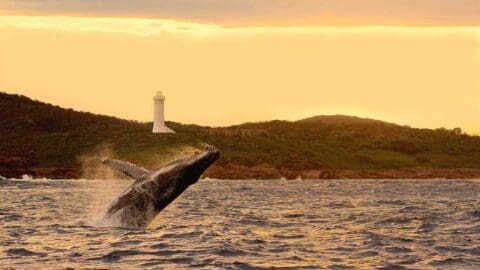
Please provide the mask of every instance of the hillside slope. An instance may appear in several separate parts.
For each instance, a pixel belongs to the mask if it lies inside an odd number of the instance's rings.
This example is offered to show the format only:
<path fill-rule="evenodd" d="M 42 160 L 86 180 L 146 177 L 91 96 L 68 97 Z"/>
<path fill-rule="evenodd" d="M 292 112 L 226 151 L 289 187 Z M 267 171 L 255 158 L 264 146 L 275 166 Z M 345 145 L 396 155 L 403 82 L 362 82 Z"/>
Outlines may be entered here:
<path fill-rule="evenodd" d="M 220 178 L 295 178 L 299 176 L 306 178 L 376 178 L 431 177 L 468 178 L 480 176 L 480 137 L 466 135 L 446 129 L 416 129 L 375 120 L 344 116 L 318 116 L 294 122 L 278 121 L 261 122 L 216 128 L 168 122 L 169 126 L 175 130 L 177 134 L 151 134 L 151 123 L 142 123 L 66 109 L 32 100 L 23 96 L 0 93 L 0 175 L 18 177 L 23 174 L 61 178 L 100 177 L 100 159 L 108 156 L 128 160 L 151 169 L 173 158 L 202 147 L 205 143 L 215 145 L 222 150 L 222 158 L 207 172 L 206 176 Z"/>

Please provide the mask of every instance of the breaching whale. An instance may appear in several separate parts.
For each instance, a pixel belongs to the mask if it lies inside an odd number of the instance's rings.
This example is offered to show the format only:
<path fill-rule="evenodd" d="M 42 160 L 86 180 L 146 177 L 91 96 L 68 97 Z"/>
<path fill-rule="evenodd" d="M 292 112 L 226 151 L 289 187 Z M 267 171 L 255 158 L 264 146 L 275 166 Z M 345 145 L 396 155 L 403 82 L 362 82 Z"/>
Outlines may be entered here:
<path fill-rule="evenodd" d="M 107 159 L 103 163 L 122 172 L 136 181 L 125 190 L 110 205 L 106 213 L 105 218 L 109 220 L 113 220 L 120 223 L 120 226 L 135 228 L 145 228 L 155 217 L 162 210 L 173 201 L 192 184 L 196 183 L 205 170 L 219 158 L 220 154 L 217 148 L 208 147 L 203 152 L 178 159 L 163 166 L 155 170 L 151 171 L 128 162 L 111 159 Z"/>

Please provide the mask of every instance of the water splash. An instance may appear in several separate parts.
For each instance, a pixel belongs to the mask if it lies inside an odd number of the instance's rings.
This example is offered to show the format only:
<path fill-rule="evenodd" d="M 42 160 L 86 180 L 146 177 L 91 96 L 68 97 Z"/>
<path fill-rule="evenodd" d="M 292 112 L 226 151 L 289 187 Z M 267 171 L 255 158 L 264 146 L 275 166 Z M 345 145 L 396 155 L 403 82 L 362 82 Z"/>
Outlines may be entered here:
<path fill-rule="evenodd" d="M 31 175 L 25 174 L 21 176 L 21 180 L 33 180 L 33 177 Z"/>
<path fill-rule="evenodd" d="M 119 196 L 124 189 L 133 182 L 132 180 L 116 179 L 110 180 L 83 180 L 93 184 L 86 186 L 89 189 L 84 191 L 88 198 L 89 205 L 87 207 L 86 216 L 79 221 L 79 224 L 95 227 L 119 227 L 121 223 L 115 218 L 105 218 L 107 209 L 112 201 Z"/>
<path fill-rule="evenodd" d="M 116 172 L 107 166 L 102 165 L 102 161 L 113 156 L 112 145 L 102 144 L 97 146 L 93 151 L 82 155 L 77 158 L 78 162 L 81 164 L 82 172 L 82 178 L 87 179 L 120 179 L 124 178 L 124 176 Z"/>

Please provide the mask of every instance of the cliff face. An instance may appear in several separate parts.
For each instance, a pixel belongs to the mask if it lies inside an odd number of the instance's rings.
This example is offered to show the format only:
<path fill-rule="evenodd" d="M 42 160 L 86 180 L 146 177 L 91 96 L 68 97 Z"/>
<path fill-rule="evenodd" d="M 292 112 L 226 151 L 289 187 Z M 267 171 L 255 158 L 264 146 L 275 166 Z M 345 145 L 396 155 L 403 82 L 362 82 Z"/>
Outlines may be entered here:
<path fill-rule="evenodd" d="M 477 178 L 480 167 L 480 137 L 464 135 L 458 130 L 445 130 L 416 129 L 376 120 L 345 116 L 318 116 L 295 122 L 277 121 L 253 123 L 217 128 L 169 122 L 168 126 L 175 130 L 177 134 L 151 134 L 151 123 L 142 123 L 65 109 L 21 96 L 0 93 L 0 176 L 17 177 L 27 173 L 34 176 L 59 178 L 108 177 L 108 172 L 99 174 L 101 158 L 110 157 L 127 160 L 151 169 L 176 157 L 203 147 L 204 142 L 221 148 L 222 158 L 206 172 L 206 176 L 213 178 L 236 179 L 312 178 Z"/>

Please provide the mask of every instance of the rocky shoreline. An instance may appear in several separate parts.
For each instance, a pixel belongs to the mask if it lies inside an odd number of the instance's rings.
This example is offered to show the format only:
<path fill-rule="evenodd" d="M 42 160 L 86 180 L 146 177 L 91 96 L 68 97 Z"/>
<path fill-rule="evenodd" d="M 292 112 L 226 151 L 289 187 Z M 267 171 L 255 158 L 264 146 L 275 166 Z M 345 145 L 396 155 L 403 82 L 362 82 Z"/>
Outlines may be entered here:
<path fill-rule="evenodd" d="M 230 180 L 253 179 L 271 180 L 276 179 L 285 179 L 289 180 L 302 179 L 480 179 L 480 169 L 458 168 L 413 168 L 391 169 L 365 169 L 357 170 L 343 169 L 295 170 L 268 168 L 260 166 L 247 167 L 239 166 L 235 166 L 235 168 L 228 168 L 216 166 L 212 166 L 203 176 L 205 178 Z M 63 179 L 72 179 L 93 178 L 84 174 L 80 168 L 72 167 L 48 167 L 46 168 L 14 169 L 1 171 L 0 175 L 10 178 L 21 178 L 23 174 L 38 178 Z M 103 174 L 111 177 L 112 174 Z"/>
<path fill-rule="evenodd" d="M 225 170 L 224 168 L 212 167 L 204 176 L 219 179 L 285 179 L 289 180 L 300 179 L 480 179 L 480 169 L 456 168 L 439 169 L 427 168 L 413 168 L 391 169 L 363 169 L 359 170 L 341 169 L 305 170 L 299 171 L 285 170 L 259 170 L 255 168 L 245 168 L 242 170 Z"/>

